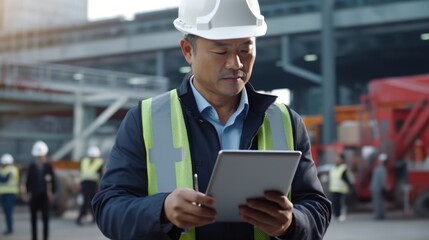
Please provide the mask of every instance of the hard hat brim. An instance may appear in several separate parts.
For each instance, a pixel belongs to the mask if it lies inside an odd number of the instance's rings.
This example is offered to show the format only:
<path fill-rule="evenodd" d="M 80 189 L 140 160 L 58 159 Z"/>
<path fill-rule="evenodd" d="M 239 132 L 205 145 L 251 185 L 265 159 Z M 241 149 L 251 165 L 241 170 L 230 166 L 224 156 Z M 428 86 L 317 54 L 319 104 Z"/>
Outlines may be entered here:
<path fill-rule="evenodd" d="M 188 28 L 184 26 L 180 19 L 175 19 L 174 24 L 175 28 L 185 34 L 191 34 L 211 40 L 218 40 L 237 39 L 244 38 L 257 37 L 265 35 L 267 31 L 267 26 L 265 22 L 260 26 L 240 26 L 228 27 L 216 28 L 205 30 L 197 30 L 196 28 L 190 27 Z"/>

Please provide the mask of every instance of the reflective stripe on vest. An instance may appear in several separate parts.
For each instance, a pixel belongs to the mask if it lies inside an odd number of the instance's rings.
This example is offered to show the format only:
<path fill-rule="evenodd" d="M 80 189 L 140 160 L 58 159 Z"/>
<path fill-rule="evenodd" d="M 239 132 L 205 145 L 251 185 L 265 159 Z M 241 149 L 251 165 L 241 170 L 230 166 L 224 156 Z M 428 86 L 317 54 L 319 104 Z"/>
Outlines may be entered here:
<path fill-rule="evenodd" d="M 80 176 L 81 181 L 89 180 L 92 181 L 98 181 L 100 177 L 99 173 L 100 168 L 103 164 L 103 160 L 99 158 L 97 158 L 91 161 L 91 159 L 89 158 L 83 158 L 81 162 L 81 178 Z"/>
<path fill-rule="evenodd" d="M 273 104 L 267 109 L 266 114 L 264 121 L 257 134 L 258 138 L 258 150 L 294 150 L 293 132 L 291 120 L 290 115 L 285 105 L 280 103 Z M 268 240 L 271 238 L 261 230 L 255 227 L 254 232 L 254 240 L 260 240 L 264 239 Z M 291 189 L 288 194 L 288 199 L 291 200 Z M 281 128 L 284 131 L 280 131 Z"/>
<path fill-rule="evenodd" d="M 142 123 L 143 135 L 146 149 L 148 184 L 148 194 L 152 195 L 159 192 L 170 192 L 177 188 L 184 187 L 193 188 L 192 169 L 192 165 L 187 131 L 180 102 L 178 97 L 177 90 L 174 90 L 150 99 L 143 100 L 141 105 L 142 115 Z M 290 150 L 294 149 L 292 129 L 291 121 L 289 113 L 285 105 L 281 104 L 273 104 L 268 108 L 263 124 L 258 133 L 258 149 L 263 150 Z M 180 240 L 196 240 L 195 229 L 193 228 L 181 235 Z M 271 239 L 263 231 L 255 228 L 254 233 L 254 240 L 260 240 Z M 284 129 L 284 131 L 271 131 L 271 129 Z M 152 133 L 156 130 L 156 134 Z"/>
<path fill-rule="evenodd" d="M 7 182 L 1 183 L 0 184 L 0 194 L 18 194 L 19 192 L 19 173 L 18 168 L 12 165 L 8 165 L 1 169 L 1 175 L 5 177 L 9 174 L 11 174 L 9 177 Z"/>
<path fill-rule="evenodd" d="M 276 103 L 272 105 L 267 109 L 265 118 L 263 124 L 260 129 L 258 133 L 258 150 L 294 150 L 294 145 L 291 120 L 290 115 L 285 105 L 280 103 Z M 276 131 L 272 131 L 272 129 L 276 129 Z M 279 131 L 279 129 L 283 129 L 283 131 Z"/>

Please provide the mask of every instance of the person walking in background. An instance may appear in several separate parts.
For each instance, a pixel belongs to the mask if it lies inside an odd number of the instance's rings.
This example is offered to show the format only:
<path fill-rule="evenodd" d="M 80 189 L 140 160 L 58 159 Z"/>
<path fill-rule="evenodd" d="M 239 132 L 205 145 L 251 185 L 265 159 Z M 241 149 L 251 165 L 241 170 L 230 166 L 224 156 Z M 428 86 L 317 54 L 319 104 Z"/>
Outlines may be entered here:
<path fill-rule="evenodd" d="M 184 37 L 180 42 L 181 51 L 186 61 L 191 65 L 192 71 L 185 76 L 180 87 L 150 99 L 143 100 L 128 112 L 118 131 L 116 140 L 97 193 L 92 202 L 97 224 L 105 236 L 112 239 L 186 239 L 198 240 L 225 239 L 264 239 L 317 240 L 322 239 L 329 225 L 331 216 L 331 204 L 324 194 L 311 153 L 309 140 L 302 117 L 282 103 L 275 103 L 277 96 L 258 93 L 249 83 L 256 58 L 256 37 L 265 35 L 267 28 L 257 0 L 182 0 L 178 10 L 179 16 L 174 22 L 175 27 L 184 33 Z M 221 149 L 280 150 L 299 150 L 302 154 L 291 188 L 291 195 L 274 191 L 266 191 L 262 199 L 251 199 L 236 208 L 243 221 L 239 223 L 216 222 L 216 212 L 213 205 L 216 200 L 205 193 L 218 154 Z M 199 191 L 193 190 L 193 174 L 198 174 Z"/>
<path fill-rule="evenodd" d="M 34 157 L 34 161 L 29 165 L 27 175 L 26 183 L 27 195 L 27 199 L 29 202 L 31 217 L 32 240 L 37 240 L 37 215 L 40 210 L 42 214 L 43 226 L 43 239 L 47 240 L 49 236 L 49 213 L 50 205 L 54 200 L 54 194 L 56 190 L 56 184 L 54 172 L 51 164 L 47 160 L 48 147 L 46 143 L 42 141 L 36 141 L 32 148 L 32 156 Z"/>
<path fill-rule="evenodd" d="M 13 210 L 15 203 L 16 197 L 19 192 L 19 172 L 18 168 L 14 165 L 14 161 L 13 156 L 7 153 L 1 156 L 0 163 L 1 163 L 0 174 L 0 196 L 4 214 L 6 222 L 6 229 L 2 235 L 9 235 L 13 233 Z"/>
<path fill-rule="evenodd" d="M 93 222 L 94 220 L 94 216 L 91 205 L 91 201 L 98 189 L 98 183 L 101 178 L 103 170 L 103 161 L 100 157 L 100 152 L 99 148 L 95 146 L 88 147 L 87 156 L 81 160 L 80 167 L 81 191 L 83 198 L 83 203 L 81 206 L 79 214 L 76 222 L 78 225 L 82 225 L 82 217 L 87 216 L 88 210 L 91 214 Z"/>
<path fill-rule="evenodd" d="M 386 168 L 388 157 L 386 153 L 381 153 L 378 157 L 377 165 L 374 169 L 372 174 L 370 186 L 370 190 L 372 194 L 372 202 L 374 215 L 375 219 L 380 220 L 385 219 L 385 201 L 384 197 L 387 190 L 387 170 Z"/>
<path fill-rule="evenodd" d="M 345 161 L 345 157 L 343 153 L 336 155 L 335 165 L 331 169 L 329 173 L 329 192 L 331 193 L 334 217 L 340 221 L 345 221 L 346 217 L 346 213 L 345 198 L 346 194 L 348 194 L 353 187 L 352 182 L 353 182 L 353 178 L 349 170 Z"/>

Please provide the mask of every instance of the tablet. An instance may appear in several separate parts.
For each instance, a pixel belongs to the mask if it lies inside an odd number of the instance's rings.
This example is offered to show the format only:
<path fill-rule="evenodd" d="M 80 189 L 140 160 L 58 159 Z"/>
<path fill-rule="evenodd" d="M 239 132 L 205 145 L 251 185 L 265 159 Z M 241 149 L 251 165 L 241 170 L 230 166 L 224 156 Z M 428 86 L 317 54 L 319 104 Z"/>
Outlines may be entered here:
<path fill-rule="evenodd" d="M 245 204 L 247 199 L 254 198 L 263 198 L 264 191 L 271 190 L 280 191 L 286 195 L 288 192 L 301 156 L 301 151 L 265 150 L 223 150 L 219 152 L 216 163 L 209 182 L 206 194 L 215 198 L 215 203 L 214 207 L 217 211 L 217 222 L 243 222 L 239 215 L 239 206 Z"/>

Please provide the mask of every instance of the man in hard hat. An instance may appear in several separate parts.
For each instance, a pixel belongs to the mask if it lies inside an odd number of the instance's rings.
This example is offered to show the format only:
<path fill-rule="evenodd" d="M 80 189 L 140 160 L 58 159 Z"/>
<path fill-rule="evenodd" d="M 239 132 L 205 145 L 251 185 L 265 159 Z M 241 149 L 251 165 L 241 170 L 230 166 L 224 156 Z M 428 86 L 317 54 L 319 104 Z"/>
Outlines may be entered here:
<path fill-rule="evenodd" d="M 40 210 L 42 214 L 43 226 L 43 239 L 48 239 L 49 235 L 49 211 L 50 205 L 54 200 L 54 194 L 56 190 L 56 184 L 54 172 L 51 164 L 47 160 L 48 147 L 46 143 L 42 141 L 36 141 L 33 145 L 31 153 L 35 160 L 28 167 L 26 183 L 27 195 L 27 199 L 29 202 L 31 217 L 32 239 L 37 240 L 37 214 Z"/>
<path fill-rule="evenodd" d="M 102 175 L 103 167 L 103 161 L 100 157 L 101 154 L 99 148 L 95 146 L 88 147 L 87 156 L 81 160 L 80 167 L 81 191 L 83 198 L 83 204 L 81 205 L 80 212 L 76 221 L 77 225 L 82 225 L 82 217 L 86 216 L 88 211 L 90 212 L 93 220 L 94 220 L 93 212 L 91 206 L 91 201 L 98 189 L 98 184 L 100 179 Z"/>
<path fill-rule="evenodd" d="M 387 168 L 386 168 L 388 157 L 387 153 L 380 153 L 377 160 L 377 164 L 372 173 L 370 188 L 372 196 L 372 200 L 374 216 L 375 220 L 382 220 L 386 218 L 385 209 L 385 194 L 387 190 Z"/>
<path fill-rule="evenodd" d="M 130 110 L 121 125 L 100 185 L 100 190 L 93 199 L 93 207 L 97 223 L 103 234 L 112 239 L 217 239 L 288 239 L 313 240 L 322 239 L 330 221 L 331 215 L 331 203 L 326 197 L 317 176 L 316 168 L 311 156 L 309 139 L 301 117 L 283 104 L 274 104 L 277 97 L 256 92 L 249 82 L 256 56 L 256 37 L 265 35 L 267 27 L 256 0 L 182 0 L 179 9 L 179 16 L 174 22 L 175 27 L 185 34 L 179 45 L 185 58 L 192 68 L 192 72 L 186 75 L 181 86 L 167 93 L 143 101 L 136 107 Z M 263 199 L 250 199 L 242 206 L 236 206 L 243 222 L 234 223 L 216 222 L 216 212 L 213 207 L 216 200 L 205 193 L 218 153 L 222 149 L 296 149 L 303 153 L 293 181 L 291 195 L 273 191 L 266 192 Z M 199 192 L 192 189 L 194 183 L 192 177 L 198 173 Z"/>
<path fill-rule="evenodd" d="M 6 153 L 2 155 L 0 161 L 1 165 L 0 170 L 0 192 L 1 204 L 3 208 L 3 211 L 5 215 L 6 225 L 7 229 L 2 233 L 5 235 L 9 235 L 13 233 L 13 210 L 15 202 L 16 197 L 19 192 L 19 172 L 18 168 L 14 164 L 14 160 L 11 154 Z"/>

